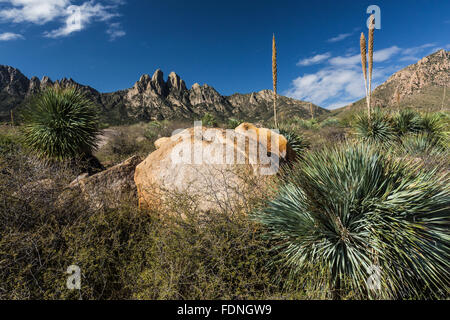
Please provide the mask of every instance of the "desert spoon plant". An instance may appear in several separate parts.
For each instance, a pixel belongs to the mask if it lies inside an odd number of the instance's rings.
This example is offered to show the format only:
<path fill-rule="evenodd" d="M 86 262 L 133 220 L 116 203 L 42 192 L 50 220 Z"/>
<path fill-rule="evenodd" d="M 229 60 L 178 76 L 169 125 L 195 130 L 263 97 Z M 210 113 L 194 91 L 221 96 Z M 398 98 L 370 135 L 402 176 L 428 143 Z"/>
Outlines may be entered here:
<path fill-rule="evenodd" d="M 42 158 L 52 160 L 73 160 L 79 158 L 88 160 L 97 166 L 102 166 L 93 158 L 92 153 L 96 147 L 99 130 L 99 117 L 96 105 L 80 91 L 75 88 L 69 88 L 51 87 L 36 96 L 27 108 L 23 111 L 24 127 L 24 141 L 27 146 L 38 153 Z"/>
<path fill-rule="evenodd" d="M 278 128 L 277 113 L 277 108 L 276 110 L 277 104 L 277 53 L 275 35 L 273 35 L 272 65 L 273 84 L 274 104 L 274 118 L 275 128 Z"/>
<path fill-rule="evenodd" d="M 252 216 L 263 225 L 267 236 L 277 244 L 273 247 L 274 263 L 280 263 L 295 276 L 310 274 L 317 289 L 329 288 L 331 297 L 339 299 L 352 295 L 359 298 L 404 299 L 418 299 L 428 296 L 441 299 L 448 291 L 450 281 L 449 272 L 449 240 L 448 235 L 449 189 L 448 178 L 436 175 L 434 171 L 425 170 L 418 172 L 413 164 L 406 161 L 398 161 L 366 145 L 357 144 L 340 146 L 306 154 L 303 160 L 285 173 L 285 183 L 281 186 L 279 195 Z M 373 291 L 366 285 L 372 267 L 379 267 L 382 271 L 379 278 L 381 289 Z"/>

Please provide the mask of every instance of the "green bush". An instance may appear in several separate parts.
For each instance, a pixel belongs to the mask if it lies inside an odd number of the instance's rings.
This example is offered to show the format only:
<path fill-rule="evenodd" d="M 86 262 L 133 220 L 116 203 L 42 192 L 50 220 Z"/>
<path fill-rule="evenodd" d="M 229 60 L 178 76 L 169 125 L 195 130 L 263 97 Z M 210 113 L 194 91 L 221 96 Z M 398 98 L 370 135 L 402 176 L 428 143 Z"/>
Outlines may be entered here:
<path fill-rule="evenodd" d="M 288 143 L 292 149 L 296 154 L 297 157 L 302 157 L 309 148 L 310 147 L 310 143 L 302 136 L 298 134 L 293 131 L 286 128 L 280 128 L 280 134 L 284 136 L 287 139 Z"/>
<path fill-rule="evenodd" d="M 394 129 L 397 135 L 401 136 L 410 133 L 418 133 L 421 129 L 421 117 L 419 113 L 411 109 L 404 109 L 399 112 L 393 116 L 392 120 Z"/>
<path fill-rule="evenodd" d="M 427 113 L 420 118 L 420 131 L 427 135 L 434 140 L 443 145 L 448 145 L 448 132 L 446 129 L 444 121 L 442 116 L 438 113 Z"/>
<path fill-rule="evenodd" d="M 64 89 L 51 87 L 36 96 L 22 114 L 24 122 L 24 141 L 26 145 L 43 157 L 47 158 L 60 160 L 74 158 L 87 155 L 89 156 L 96 147 L 96 137 L 99 132 L 99 119 L 98 112 L 95 105 L 82 93 L 78 90 L 74 88 Z"/>
<path fill-rule="evenodd" d="M 320 125 L 322 128 L 325 127 L 337 127 L 341 126 L 341 124 L 339 120 L 335 118 L 328 118 L 320 123 Z"/>
<path fill-rule="evenodd" d="M 297 118 L 296 120 L 295 118 L 295 123 L 303 129 L 311 130 L 315 130 L 319 129 L 319 125 L 317 120 L 316 119 L 312 119 L 304 120 L 306 119 Z"/>
<path fill-rule="evenodd" d="M 397 137 L 393 128 L 388 114 L 379 109 L 373 112 L 370 119 L 369 118 L 366 113 L 362 113 L 361 115 L 357 116 L 355 123 L 355 129 L 357 138 L 362 141 L 371 144 L 376 144 L 380 146 L 390 146 L 396 141 Z"/>
<path fill-rule="evenodd" d="M 234 118 L 230 118 L 228 121 L 227 126 L 227 128 L 231 129 L 235 129 L 236 128 L 241 124 L 244 122 L 242 121 Z"/>
<path fill-rule="evenodd" d="M 266 229 L 268 237 L 277 243 L 273 250 L 281 253 L 276 257 L 294 274 L 313 274 L 313 281 L 318 286 L 329 286 L 336 299 L 355 295 L 360 298 L 427 298 L 446 297 L 450 283 L 450 258 L 448 229 L 450 200 L 448 179 L 422 169 L 419 173 L 414 166 L 394 160 L 366 146 L 347 146 L 309 154 L 299 165 L 287 173 L 285 185 L 281 187 L 279 196 L 268 204 L 267 208 L 253 215 Z M 381 268 L 381 291 L 367 291 L 366 281 L 372 273 L 367 270 L 372 266 Z"/>
<path fill-rule="evenodd" d="M 218 125 L 218 123 L 216 119 L 213 115 L 209 113 L 205 113 L 202 119 L 201 119 L 203 126 L 212 127 L 217 127 Z"/>
<path fill-rule="evenodd" d="M 422 155 L 431 156 L 436 155 L 444 151 L 444 149 L 441 144 L 439 140 L 432 135 L 425 133 L 419 134 L 409 134 L 402 137 L 401 144 L 402 151 L 404 151 L 407 155 L 414 156 Z"/>

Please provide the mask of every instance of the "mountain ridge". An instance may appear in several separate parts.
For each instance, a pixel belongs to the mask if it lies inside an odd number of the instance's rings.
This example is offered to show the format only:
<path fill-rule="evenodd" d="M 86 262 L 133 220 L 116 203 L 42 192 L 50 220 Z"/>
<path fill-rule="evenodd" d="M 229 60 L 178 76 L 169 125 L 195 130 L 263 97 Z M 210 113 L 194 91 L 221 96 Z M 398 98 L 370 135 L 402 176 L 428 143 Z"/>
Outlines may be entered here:
<path fill-rule="evenodd" d="M 79 84 L 71 78 L 64 78 L 54 81 L 45 76 L 41 79 L 33 76 L 30 80 L 16 68 L 0 65 L 0 120 L 9 120 L 10 110 L 18 110 L 28 102 L 30 97 L 47 87 L 57 85 L 64 87 L 75 86 L 87 94 L 101 109 L 102 120 L 111 123 L 120 123 L 168 119 L 193 119 L 202 117 L 206 113 L 211 113 L 219 119 L 234 118 L 257 121 L 271 119 L 273 110 L 273 92 L 269 90 L 264 90 L 247 94 L 236 93 L 230 96 L 224 96 L 207 84 L 200 85 L 196 82 L 189 90 L 184 81 L 175 72 L 171 72 L 165 81 L 163 72 L 158 68 L 151 77 L 149 74 L 143 74 L 135 84 L 130 88 L 107 93 L 102 93 L 90 86 Z M 289 117 L 293 114 L 302 117 L 310 117 L 310 103 L 282 96 L 278 96 L 277 100 L 280 117 Z M 313 104 L 317 116 L 330 112 Z"/>

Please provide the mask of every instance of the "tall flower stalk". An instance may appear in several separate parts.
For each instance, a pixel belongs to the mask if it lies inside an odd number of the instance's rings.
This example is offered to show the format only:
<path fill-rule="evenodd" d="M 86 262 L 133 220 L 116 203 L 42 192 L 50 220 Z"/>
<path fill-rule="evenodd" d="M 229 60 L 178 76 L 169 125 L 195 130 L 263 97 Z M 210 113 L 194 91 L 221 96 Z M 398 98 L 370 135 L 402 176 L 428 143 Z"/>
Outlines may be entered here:
<path fill-rule="evenodd" d="M 273 84 L 274 104 L 274 118 L 275 128 L 278 128 L 277 113 L 277 53 L 275 35 L 273 35 L 273 41 L 272 62 L 272 66 Z"/>
<path fill-rule="evenodd" d="M 368 60 L 369 76 L 368 80 L 369 100 L 369 111 L 371 114 L 372 100 L 372 83 L 373 63 L 374 41 L 375 19 L 374 15 L 371 15 L 370 20 L 369 30 L 368 49 Z"/>
<path fill-rule="evenodd" d="M 371 109 L 372 87 L 373 63 L 374 43 L 374 39 L 375 19 L 374 15 L 371 15 L 370 20 L 369 28 L 368 49 L 368 53 L 367 50 L 366 40 L 364 34 L 365 33 L 361 33 L 360 41 L 361 57 L 362 67 L 364 78 L 366 93 L 366 99 L 368 114 L 368 118 L 370 123 L 371 115 Z M 367 61 L 367 55 L 368 57 L 368 64 Z M 366 72 L 368 67 L 368 73 Z"/>
<path fill-rule="evenodd" d="M 361 32 L 360 43 L 361 59 L 363 75 L 364 76 L 364 80 L 366 95 L 366 100 L 369 122 L 370 120 L 370 107 L 368 90 L 367 81 L 367 61 L 366 44 L 366 40 L 363 32 L 362 34 Z"/>

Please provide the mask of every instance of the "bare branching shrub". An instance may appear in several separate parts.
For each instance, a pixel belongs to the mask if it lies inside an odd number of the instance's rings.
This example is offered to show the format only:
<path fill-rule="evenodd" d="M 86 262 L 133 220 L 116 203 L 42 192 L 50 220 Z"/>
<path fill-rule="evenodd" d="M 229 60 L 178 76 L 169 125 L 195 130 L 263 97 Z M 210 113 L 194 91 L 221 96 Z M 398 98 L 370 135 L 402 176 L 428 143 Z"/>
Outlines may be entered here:
<path fill-rule="evenodd" d="M 1 158 L 0 204 L 0 299 L 254 299 L 305 298 L 305 290 L 293 280 L 276 282 L 272 279 L 284 279 L 279 270 L 269 264 L 271 253 L 267 250 L 269 243 L 262 237 L 258 227 L 248 219 L 245 213 L 252 210 L 252 200 L 247 198 L 252 195 L 256 204 L 263 196 L 257 192 L 242 195 L 247 197 L 243 206 L 234 213 L 219 210 L 206 213 L 196 209 L 195 199 L 184 198 L 180 195 L 171 199 L 170 209 L 177 214 L 170 214 L 159 208 L 144 212 L 138 210 L 135 203 L 124 202 L 118 209 L 94 209 L 81 197 L 73 197 L 63 206 L 57 205 L 58 199 L 65 186 L 77 175 L 64 167 L 47 167 L 20 151 Z M 67 268 L 70 264 L 79 266 L 82 272 L 81 291 L 66 289 Z"/>

